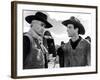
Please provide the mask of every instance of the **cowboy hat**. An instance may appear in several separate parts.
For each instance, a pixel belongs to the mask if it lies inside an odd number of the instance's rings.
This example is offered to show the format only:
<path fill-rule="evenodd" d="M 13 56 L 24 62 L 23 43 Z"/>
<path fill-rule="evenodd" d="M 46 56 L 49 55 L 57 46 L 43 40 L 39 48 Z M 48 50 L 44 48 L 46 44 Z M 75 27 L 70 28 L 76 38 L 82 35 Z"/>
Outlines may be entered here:
<path fill-rule="evenodd" d="M 78 19 L 73 16 L 71 18 L 62 22 L 63 25 L 67 26 L 68 24 L 72 24 L 76 27 L 79 28 L 79 34 L 85 35 L 83 34 L 85 34 L 85 30 L 84 27 Z"/>
<path fill-rule="evenodd" d="M 32 20 L 38 20 L 44 22 L 46 24 L 45 28 L 49 28 L 53 26 L 47 21 L 47 15 L 41 12 L 38 12 L 34 15 L 32 15 L 26 16 L 25 20 L 30 24 L 31 24 Z"/>

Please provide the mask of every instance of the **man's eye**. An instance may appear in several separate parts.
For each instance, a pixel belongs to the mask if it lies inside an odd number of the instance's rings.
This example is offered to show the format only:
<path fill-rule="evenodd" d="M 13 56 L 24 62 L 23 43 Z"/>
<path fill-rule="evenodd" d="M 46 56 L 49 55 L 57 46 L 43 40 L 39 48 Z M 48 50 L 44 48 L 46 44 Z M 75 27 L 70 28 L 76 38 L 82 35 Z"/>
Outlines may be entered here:
<path fill-rule="evenodd" d="M 69 25 L 68 28 L 70 28 Z"/>
<path fill-rule="evenodd" d="M 72 28 L 70 25 L 69 28 Z"/>
<path fill-rule="evenodd" d="M 44 24 L 41 24 L 41 26 L 44 26 Z"/>
<path fill-rule="evenodd" d="M 45 27 L 45 24 L 41 24 L 41 26 Z"/>

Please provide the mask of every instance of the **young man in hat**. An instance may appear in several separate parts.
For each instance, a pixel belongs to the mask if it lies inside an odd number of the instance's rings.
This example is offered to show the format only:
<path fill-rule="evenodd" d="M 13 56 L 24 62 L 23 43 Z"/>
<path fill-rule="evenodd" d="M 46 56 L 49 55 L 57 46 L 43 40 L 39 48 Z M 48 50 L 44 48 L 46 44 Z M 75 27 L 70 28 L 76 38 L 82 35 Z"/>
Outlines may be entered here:
<path fill-rule="evenodd" d="M 45 68 L 45 54 L 47 54 L 47 51 L 43 44 L 43 35 L 46 27 L 47 28 L 51 28 L 52 26 L 47 20 L 47 15 L 41 12 L 38 12 L 34 15 L 30 15 L 25 18 L 25 20 L 29 23 L 31 28 L 30 29 L 28 32 L 24 33 L 23 38 L 23 69 L 32 69 L 41 68 Z"/>
<path fill-rule="evenodd" d="M 89 66 L 90 64 L 90 52 L 91 48 L 90 50 L 90 44 L 84 39 L 80 36 L 80 34 L 83 35 L 85 34 L 85 30 L 83 26 L 80 21 L 76 18 L 72 16 L 71 18 L 62 22 L 62 24 L 66 26 L 67 28 L 68 36 L 71 37 L 71 38 L 68 43 L 65 44 L 65 46 L 64 51 L 65 49 L 64 58 L 64 66 L 67 67 L 72 67 L 75 66 L 73 67 L 80 66 Z"/>

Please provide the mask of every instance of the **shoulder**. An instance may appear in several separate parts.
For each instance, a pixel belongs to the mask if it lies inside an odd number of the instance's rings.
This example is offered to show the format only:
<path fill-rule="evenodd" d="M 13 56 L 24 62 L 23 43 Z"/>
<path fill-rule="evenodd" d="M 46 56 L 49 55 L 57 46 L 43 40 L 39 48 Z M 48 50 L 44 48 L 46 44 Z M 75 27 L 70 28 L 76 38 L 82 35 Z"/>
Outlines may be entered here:
<path fill-rule="evenodd" d="M 65 47 L 68 47 L 70 44 L 70 40 L 69 42 L 65 43 Z"/>
<path fill-rule="evenodd" d="M 25 33 L 23 33 L 23 40 L 26 40 L 32 42 L 33 40 L 32 36 L 27 32 Z"/>
<path fill-rule="evenodd" d="M 87 47 L 90 47 L 90 43 L 86 40 L 85 39 L 81 39 L 80 44 Z"/>
<path fill-rule="evenodd" d="M 66 43 L 65 42 L 65 46 L 63 48 L 64 51 L 68 50 L 70 47 L 70 41 Z"/>
<path fill-rule="evenodd" d="M 88 41 L 82 38 L 81 41 L 81 43 L 86 44 L 90 44 Z"/>
<path fill-rule="evenodd" d="M 30 39 L 31 37 L 31 35 L 27 32 L 28 33 L 23 33 L 23 37 L 26 38 Z"/>
<path fill-rule="evenodd" d="M 27 35 L 23 35 L 23 42 L 24 48 L 26 46 L 30 46 L 30 40 L 28 36 Z"/>

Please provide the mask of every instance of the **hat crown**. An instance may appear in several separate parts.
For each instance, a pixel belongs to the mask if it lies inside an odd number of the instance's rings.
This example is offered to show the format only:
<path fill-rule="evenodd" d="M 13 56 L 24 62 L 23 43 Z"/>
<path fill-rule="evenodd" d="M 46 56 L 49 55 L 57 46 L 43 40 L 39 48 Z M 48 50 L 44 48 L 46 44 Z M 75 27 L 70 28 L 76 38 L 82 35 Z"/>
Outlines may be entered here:
<path fill-rule="evenodd" d="M 78 19 L 73 16 L 71 16 L 70 19 L 72 20 L 80 23 L 80 20 Z"/>
<path fill-rule="evenodd" d="M 47 15 L 45 15 L 45 14 L 41 12 L 37 12 L 35 15 L 35 16 L 44 20 L 47 20 Z"/>

